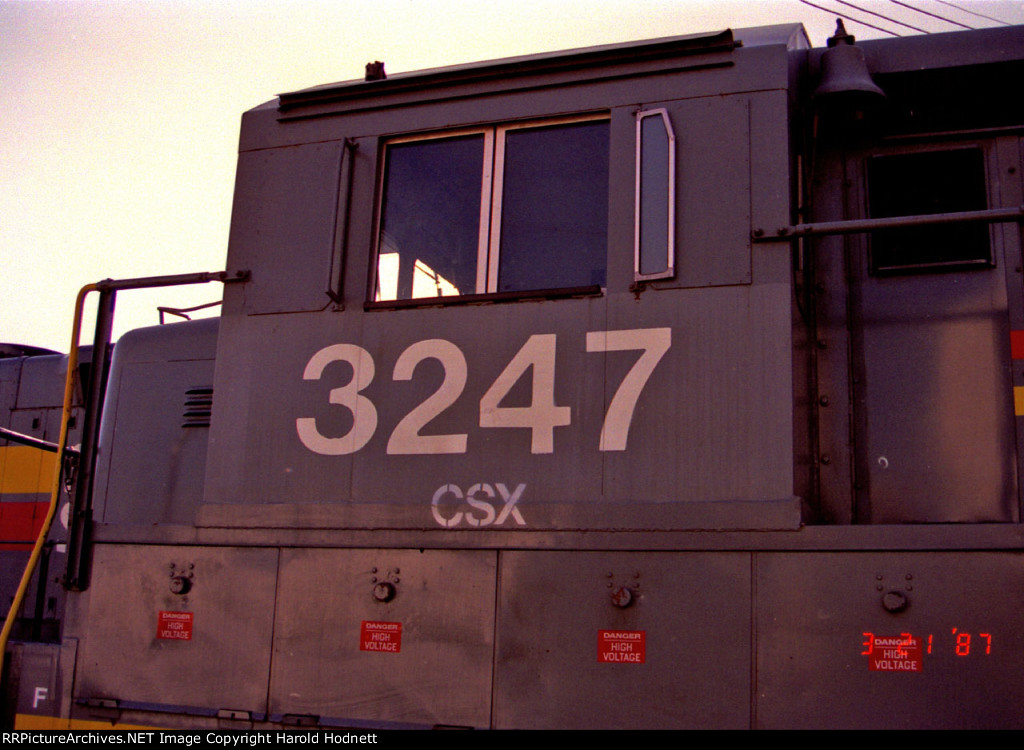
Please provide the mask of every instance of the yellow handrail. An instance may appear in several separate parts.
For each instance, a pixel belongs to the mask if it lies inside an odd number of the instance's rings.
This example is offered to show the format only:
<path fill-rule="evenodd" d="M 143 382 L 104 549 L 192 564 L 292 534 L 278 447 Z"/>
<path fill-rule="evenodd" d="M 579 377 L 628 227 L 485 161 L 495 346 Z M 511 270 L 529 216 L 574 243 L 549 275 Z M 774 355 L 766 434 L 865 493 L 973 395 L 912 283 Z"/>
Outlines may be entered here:
<path fill-rule="evenodd" d="M 8 640 L 19 610 L 20 610 L 54 518 L 60 498 L 63 457 L 67 442 L 68 425 L 71 415 L 74 387 L 74 378 L 78 362 L 78 349 L 83 308 L 86 295 L 98 289 L 94 283 L 81 288 L 76 301 L 72 337 L 68 357 L 60 435 L 58 443 L 56 466 L 51 491 L 50 503 L 47 513 L 0 634 L 0 674 L 2 674 Z"/>

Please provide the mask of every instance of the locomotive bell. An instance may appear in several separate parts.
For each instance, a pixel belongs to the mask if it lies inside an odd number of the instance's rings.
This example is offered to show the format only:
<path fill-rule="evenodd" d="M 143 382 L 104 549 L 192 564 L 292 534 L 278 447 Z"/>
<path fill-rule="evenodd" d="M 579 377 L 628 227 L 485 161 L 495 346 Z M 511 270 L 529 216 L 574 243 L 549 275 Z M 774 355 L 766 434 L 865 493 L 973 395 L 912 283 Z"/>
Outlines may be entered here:
<path fill-rule="evenodd" d="M 841 19 L 837 19 L 837 26 L 835 34 L 827 40 L 828 49 L 821 55 L 821 80 L 813 95 L 817 98 L 832 101 L 857 98 L 872 100 L 885 97 L 884 91 L 873 83 L 868 70 L 863 50 L 855 45 L 855 37 L 847 33 Z"/>

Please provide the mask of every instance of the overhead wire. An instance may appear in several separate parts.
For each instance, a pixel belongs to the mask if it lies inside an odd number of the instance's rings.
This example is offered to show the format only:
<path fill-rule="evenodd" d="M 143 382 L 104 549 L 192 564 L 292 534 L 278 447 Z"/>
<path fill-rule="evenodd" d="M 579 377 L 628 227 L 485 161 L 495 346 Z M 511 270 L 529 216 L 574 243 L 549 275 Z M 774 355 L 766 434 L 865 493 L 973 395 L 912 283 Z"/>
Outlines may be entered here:
<path fill-rule="evenodd" d="M 931 33 L 926 30 L 870 10 L 856 5 L 845 0 L 834 0 L 840 4 L 851 7 L 859 11 L 881 18 L 885 20 L 911 29 L 926 34 Z"/>
<path fill-rule="evenodd" d="M 966 29 L 973 29 L 973 27 L 952 20 L 911 5 L 900 0 L 891 0 L 889 1 L 897 5 L 945 22 Z"/>
<path fill-rule="evenodd" d="M 946 0 L 934 0 L 937 2 L 948 7 L 950 7 L 965 13 L 982 18 L 1007 26 L 1011 26 L 1012 24 L 990 16 L 976 12 L 965 7 L 960 6 Z"/>
<path fill-rule="evenodd" d="M 837 15 L 851 22 L 859 24 L 896 37 L 903 36 L 898 33 L 850 16 L 850 15 L 842 12 L 827 8 L 809 1 L 810 0 L 800 0 L 800 2 L 809 6 L 833 15 Z"/>
<path fill-rule="evenodd" d="M 824 12 L 840 16 L 846 20 L 894 36 L 902 36 L 899 33 L 851 16 L 840 9 L 831 9 L 808 0 L 799 0 L 804 4 Z M 883 19 L 888 22 L 925 34 L 933 33 L 925 29 L 855 4 L 846 0 L 835 0 L 838 4 L 852 8 L 859 12 Z M 976 28 L 938 13 L 932 12 L 900 0 L 890 0 L 893 4 L 963 29 L 971 30 Z M 1000 19 L 977 12 L 947 0 L 935 0 L 935 2 L 945 6 L 1001 25 L 1010 26 L 1011 24 Z"/>

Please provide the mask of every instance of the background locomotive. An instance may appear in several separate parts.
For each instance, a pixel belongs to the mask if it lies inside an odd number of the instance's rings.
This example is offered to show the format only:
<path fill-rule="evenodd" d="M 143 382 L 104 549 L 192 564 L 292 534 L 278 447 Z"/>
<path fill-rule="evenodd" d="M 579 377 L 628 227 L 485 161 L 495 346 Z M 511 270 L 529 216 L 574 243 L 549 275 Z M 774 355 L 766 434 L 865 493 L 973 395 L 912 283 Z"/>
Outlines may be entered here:
<path fill-rule="evenodd" d="M 854 43 L 838 32 L 827 51 L 811 49 L 801 26 L 785 25 L 648 41 L 395 75 L 369 65 L 367 79 L 288 93 L 244 115 L 227 270 L 188 280 L 226 280 L 221 318 L 137 330 L 118 341 L 108 372 L 104 328 L 118 290 L 182 279 L 101 282 L 98 343 L 73 362 L 76 407 L 60 405 L 68 357 L 11 350 L 0 362 L 0 421 L 12 430 L 57 444 L 53 453 L 22 442 L 0 446 L 1 587 L 12 598 L 61 453 L 62 421 L 82 453 L 14 628 L 5 663 L 7 721 L 24 728 L 119 726 L 204 727 L 1021 727 L 1024 656 L 1019 420 L 1024 405 L 1024 308 L 1020 235 L 1023 105 L 1008 85 L 1024 72 L 1024 27 Z"/>

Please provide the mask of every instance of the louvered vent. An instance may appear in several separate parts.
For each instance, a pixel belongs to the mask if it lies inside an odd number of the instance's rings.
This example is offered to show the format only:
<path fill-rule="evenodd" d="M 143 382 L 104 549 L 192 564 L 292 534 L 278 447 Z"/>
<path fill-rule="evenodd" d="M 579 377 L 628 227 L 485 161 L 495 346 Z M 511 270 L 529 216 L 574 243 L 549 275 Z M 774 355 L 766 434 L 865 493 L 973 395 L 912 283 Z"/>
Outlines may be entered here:
<path fill-rule="evenodd" d="M 182 428 L 205 427 L 210 427 L 213 391 L 213 387 L 194 387 L 187 390 L 185 396 Z"/>

